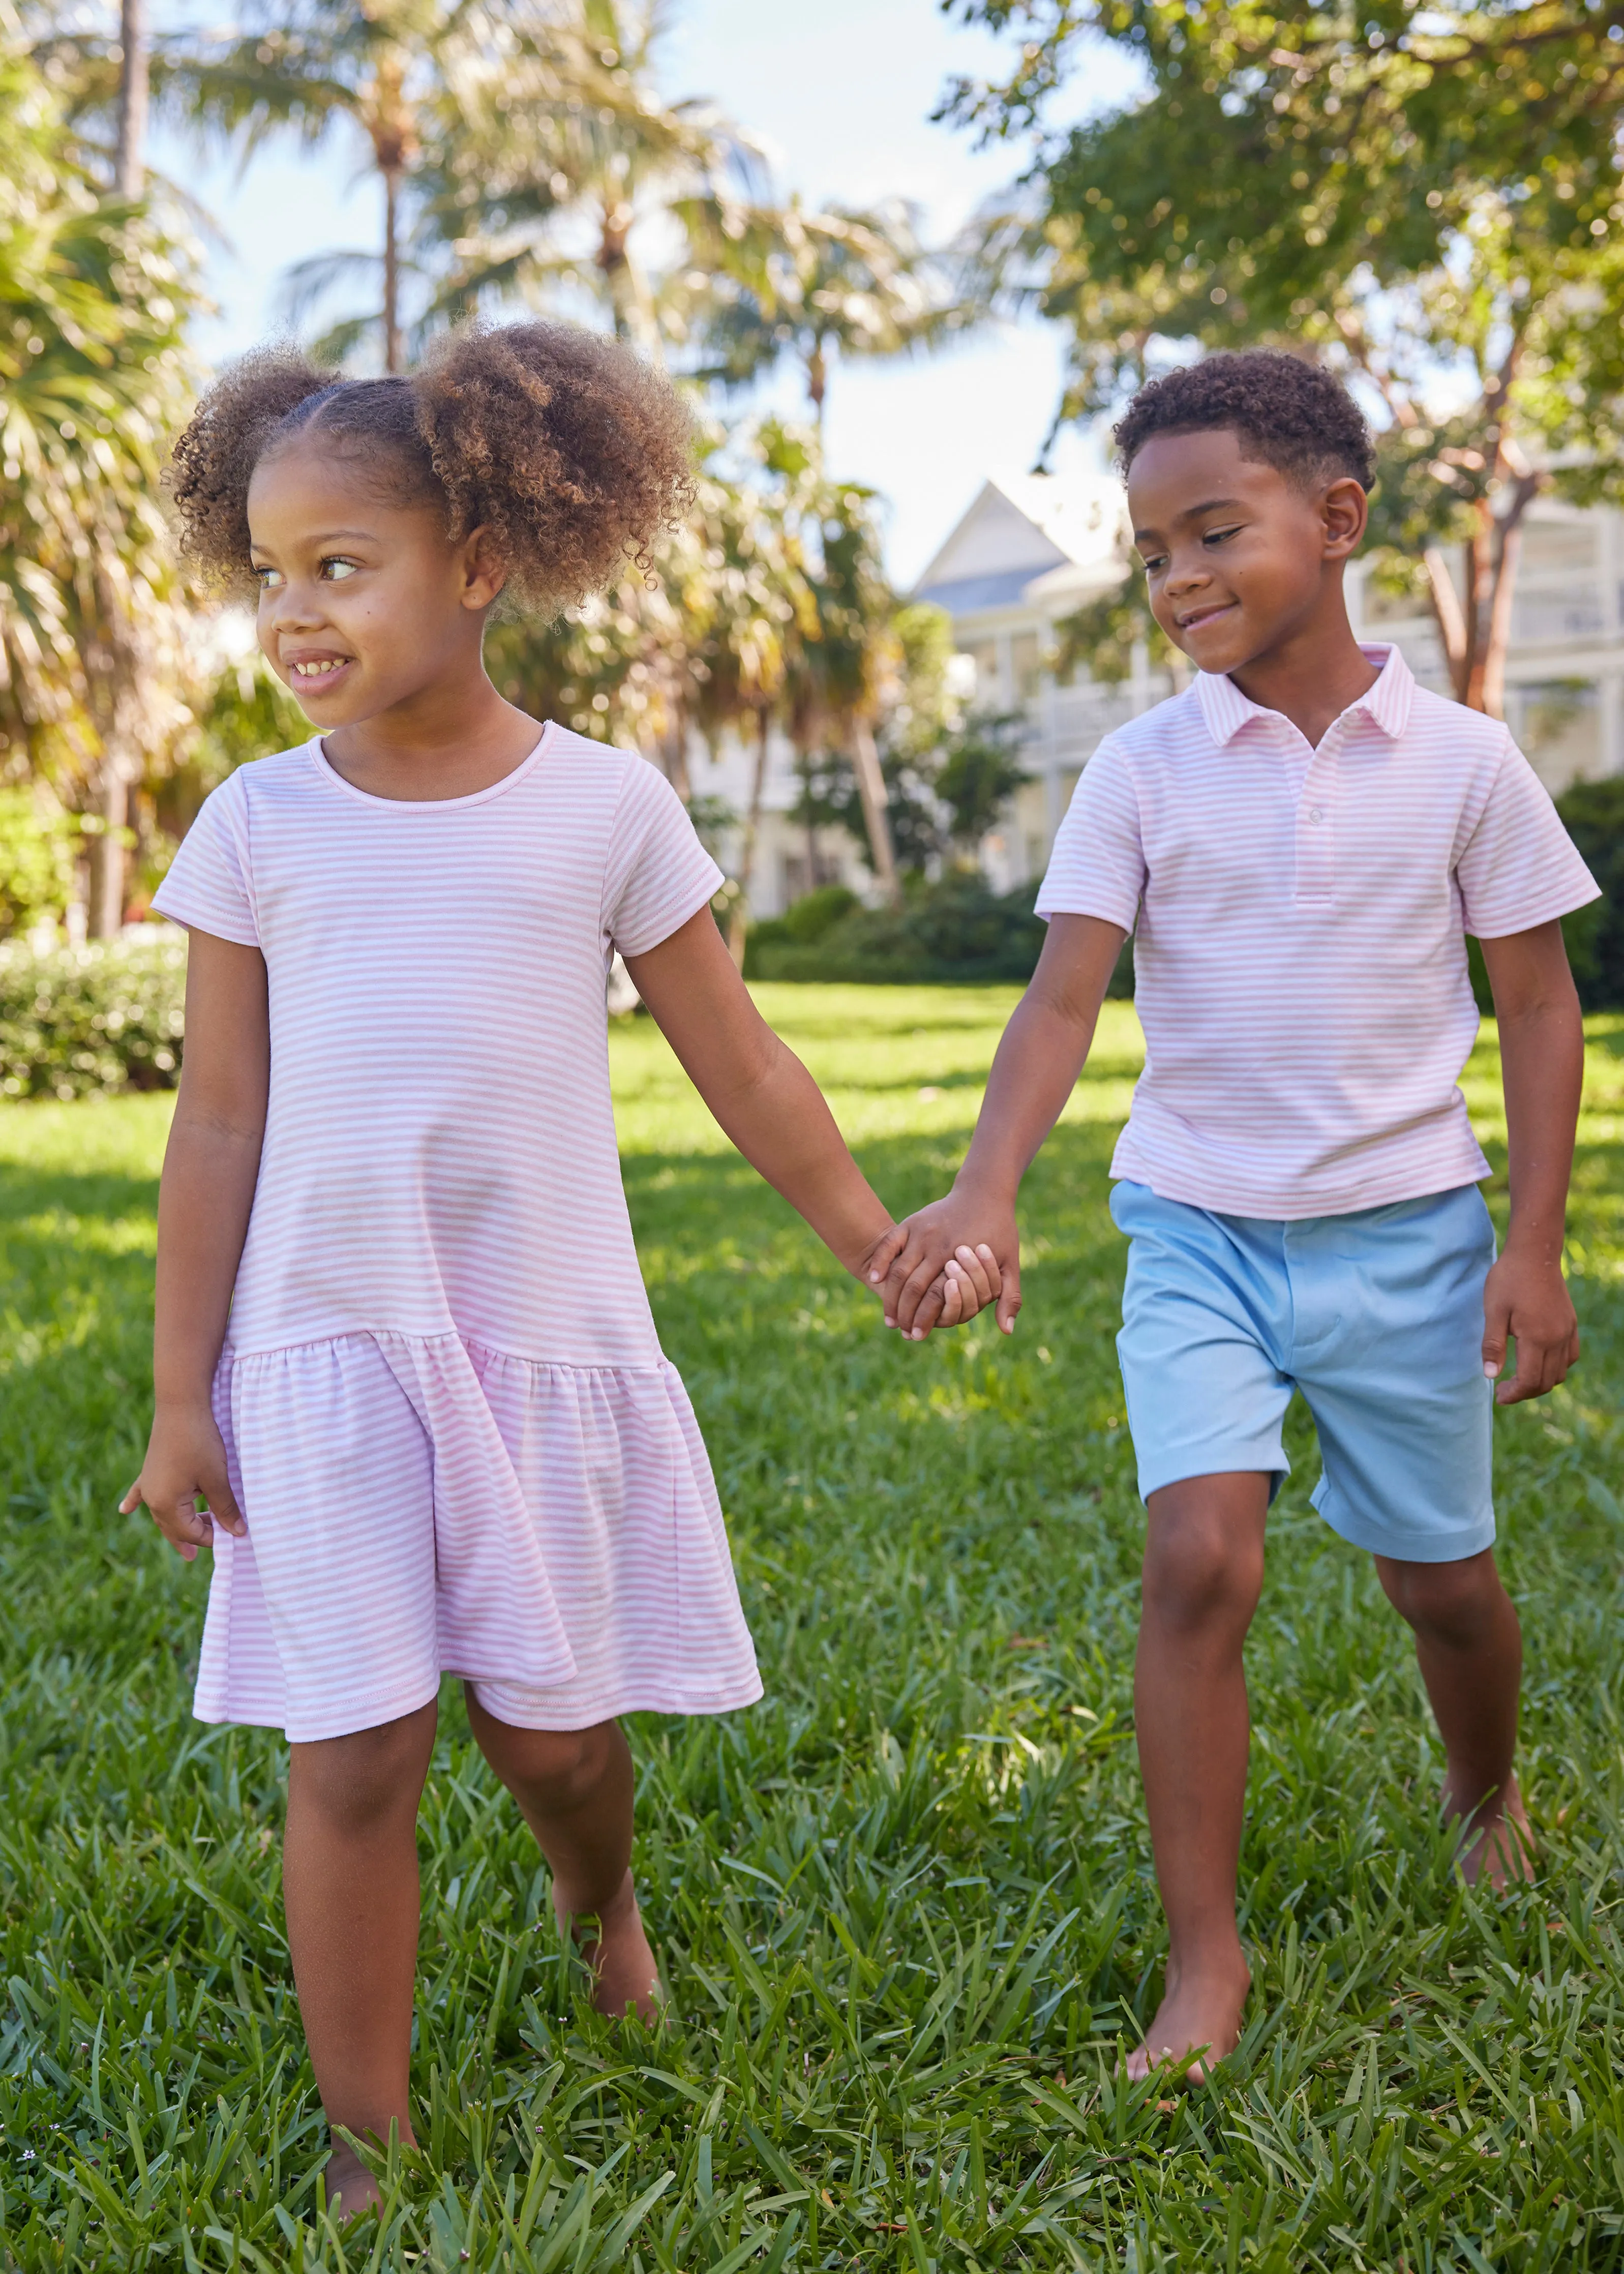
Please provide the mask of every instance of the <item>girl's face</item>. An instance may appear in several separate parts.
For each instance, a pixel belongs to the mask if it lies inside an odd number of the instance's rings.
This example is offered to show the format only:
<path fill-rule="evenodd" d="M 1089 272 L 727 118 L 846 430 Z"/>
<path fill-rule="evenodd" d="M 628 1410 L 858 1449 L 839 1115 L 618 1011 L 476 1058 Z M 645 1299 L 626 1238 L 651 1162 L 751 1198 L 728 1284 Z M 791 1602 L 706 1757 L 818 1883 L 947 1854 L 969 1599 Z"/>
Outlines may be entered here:
<path fill-rule="evenodd" d="M 484 621 L 503 580 L 481 561 L 479 532 L 456 546 L 447 542 L 441 517 L 429 506 L 390 504 L 358 478 L 353 465 L 314 445 L 283 449 L 256 466 L 247 495 L 252 565 L 259 584 L 257 632 L 264 654 L 318 728 L 326 732 L 390 712 L 478 668 Z"/>

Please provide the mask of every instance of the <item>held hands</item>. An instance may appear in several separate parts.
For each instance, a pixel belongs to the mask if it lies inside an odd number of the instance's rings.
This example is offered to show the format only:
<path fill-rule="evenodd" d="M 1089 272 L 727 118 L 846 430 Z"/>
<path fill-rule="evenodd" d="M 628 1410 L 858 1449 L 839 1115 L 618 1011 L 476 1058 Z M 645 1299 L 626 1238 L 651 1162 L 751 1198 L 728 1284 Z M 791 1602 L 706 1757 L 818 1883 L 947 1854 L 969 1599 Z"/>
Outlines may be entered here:
<path fill-rule="evenodd" d="M 1484 1294 L 1485 1329 L 1482 1347 L 1485 1374 L 1496 1384 L 1494 1400 L 1502 1406 L 1544 1395 L 1564 1380 L 1579 1358 L 1579 1333 L 1574 1307 L 1558 1261 L 1509 1242 L 1488 1274 Z M 1508 1337 L 1516 1340 L 1515 1372 L 1509 1379 L 1499 1380 L 1506 1359 Z"/>
<path fill-rule="evenodd" d="M 890 1229 L 863 1264 L 862 1276 L 881 1293 L 886 1323 L 913 1340 L 922 1340 L 934 1329 L 964 1323 L 994 1302 L 1000 1330 L 1011 1334 L 1020 1308 L 1019 1239 L 1012 1205 L 995 1205 L 958 1187 L 944 1198 Z"/>
<path fill-rule="evenodd" d="M 246 1537 L 246 1528 L 229 1481 L 224 1445 L 207 1403 L 192 1408 L 159 1408 L 140 1474 L 119 1504 L 121 1513 L 131 1514 L 144 1502 L 158 1528 L 184 1561 L 194 1561 L 199 1547 L 212 1546 L 215 1523 L 234 1537 Z M 200 1495 L 207 1504 L 200 1512 L 195 1503 Z"/>

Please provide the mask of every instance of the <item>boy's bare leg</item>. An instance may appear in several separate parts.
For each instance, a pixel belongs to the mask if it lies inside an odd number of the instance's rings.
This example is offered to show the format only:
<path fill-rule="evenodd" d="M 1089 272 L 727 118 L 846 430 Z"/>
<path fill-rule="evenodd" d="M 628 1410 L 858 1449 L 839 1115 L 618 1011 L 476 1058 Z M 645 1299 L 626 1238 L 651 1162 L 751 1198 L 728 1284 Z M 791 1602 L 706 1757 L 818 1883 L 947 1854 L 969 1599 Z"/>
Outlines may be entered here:
<path fill-rule="evenodd" d="M 595 1976 L 594 2006 L 604 2014 L 620 2016 L 635 2010 L 647 2022 L 658 2013 L 658 1968 L 642 1923 L 629 1868 L 633 1834 L 633 1764 L 625 1736 L 614 1721 L 564 1734 L 538 1731 L 500 1722 L 483 1706 L 470 1684 L 466 1690 L 470 1723 L 485 1757 L 516 1800 L 553 1872 L 554 1910 L 566 1932 L 576 1917 L 595 1916 L 599 1929 L 596 1939 L 582 1945 L 582 1956 Z"/>
<path fill-rule="evenodd" d="M 1461 1866 L 1469 1882 L 1485 1875 L 1495 1888 L 1531 1876 L 1531 1833 L 1513 1768 L 1518 1716 L 1522 1646 L 1517 1616 L 1500 1578 L 1492 1549 L 1457 1562 L 1426 1563 L 1375 1556 L 1377 1570 L 1388 1598 L 1414 1630 L 1417 1660 L 1445 1747 L 1447 1767 L 1441 1799 L 1446 1814 L 1468 1829 Z"/>
<path fill-rule="evenodd" d="M 283 1864 L 284 1900 L 290 1952 L 303 2023 L 318 2086 L 330 2125 L 387 2143 L 394 2122 L 404 2144 L 412 2142 L 408 2083 L 418 1928 L 417 1808 L 435 1736 L 436 1707 L 432 1702 L 411 1714 L 350 1736 L 292 1745 Z M 352 2149 L 337 2138 L 326 2172 L 329 2209 L 350 2218 L 381 2201 L 377 2184 Z"/>
<path fill-rule="evenodd" d="M 1269 1477 L 1259 1472 L 1203 1475 L 1151 1494 L 1135 1683 L 1136 1726 L 1158 1881 L 1170 1937 L 1163 1999 L 1140 2047 L 1129 2058 L 1128 2074 L 1141 2077 L 1160 2062 L 1194 2054 L 1188 2073 L 1197 2080 L 1237 2044 L 1251 1977 L 1236 1929 L 1236 1886 L 1249 1749 L 1249 1713 L 1241 1653 L 1261 1588 Z"/>

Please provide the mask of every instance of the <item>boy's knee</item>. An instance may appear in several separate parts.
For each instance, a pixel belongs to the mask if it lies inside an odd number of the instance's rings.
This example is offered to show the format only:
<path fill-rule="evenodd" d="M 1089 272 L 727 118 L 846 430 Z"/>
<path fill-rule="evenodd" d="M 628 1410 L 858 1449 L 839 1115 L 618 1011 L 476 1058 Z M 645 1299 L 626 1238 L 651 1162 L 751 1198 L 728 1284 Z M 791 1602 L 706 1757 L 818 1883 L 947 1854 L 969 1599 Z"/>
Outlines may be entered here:
<path fill-rule="evenodd" d="M 356 1834 L 374 1829 L 398 1811 L 409 1809 L 415 1818 L 433 1736 L 436 1712 L 432 1705 L 410 1715 L 341 1737 L 297 1744 L 292 1748 L 291 1790 L 297 1805 L 316 1811 L 331 1825 Z"/>
<path fill-rule="evenodd" d="M 1248 1622 L 1256 1606 L 1263 1575 L 1262 1532 L 1251 1525 L 1233 1522 L 1225 1509 L 1197 1507 L 1156 1510 L 1147 1540 L 1143 1569 L 1143 1599 L 1147 1612 L 1169 1623 L 1195 1627 L 1219 1622 Z"/>
<path fill-rule="evenodd" d="M 1417 1635 L 1460 1647 L 1476 1644 L 1501 1615 L 1505 1597 L 1491 1550 L 1478 1555 L 1450 1562 L 1415 1562 L 1378 1558 L 1380 1579 L 1391 1602 Z"/>

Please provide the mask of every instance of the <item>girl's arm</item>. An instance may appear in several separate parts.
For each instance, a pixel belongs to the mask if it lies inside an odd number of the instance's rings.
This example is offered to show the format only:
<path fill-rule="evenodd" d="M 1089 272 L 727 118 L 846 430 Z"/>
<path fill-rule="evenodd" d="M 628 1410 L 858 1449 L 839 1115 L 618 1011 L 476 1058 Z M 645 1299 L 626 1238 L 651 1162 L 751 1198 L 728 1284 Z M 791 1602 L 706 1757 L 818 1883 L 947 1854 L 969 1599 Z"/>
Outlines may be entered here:
<path fill-rule="evenodd" d="M 944 1274 L 953 1259 L 968 1277 L 967 1258 L 978 1249 L 991 1248 L 999 1327 L 1010 1333 L 1021 1305 L 1016 1201 L 1021 1178 L 1064 1109 L 1087 1058 L 1107 985 L 1126 932 L 1104 918 L 1058 914 L 1051 921 L 1035 972 L 998 1045 L 970 1150 L 947 1197 L 914 1215 L 880 1244 L 869 1269 L 886 1278 L 886 1316 L 914 1339 L 922 1339 L 935 1325 L 956 1323 L 956 1314 L 942 1307 Z M 961 1299 L 965 1316 L 975 1309 L 966 1289 Z"/>
<path fill-rule="evenodd" d="M 722 1129 L 762 1176 L 796 1209 L 849 1272 L 867 1279 L 869 1257 L 891 1227 L 891 1218 L 853 1162 L 818 1087 L 806 1068 L 757 1013 L 707 906 L 654 949 L 625 960 L 638 991 Z"/>
<path fill-rule="evenodd" d="M 1485 1373 L 1496 1379 L 1505 1362 L 1508 1336 L 1517 1343 L 1515 1375 L 1496 1387 L 1496 1402 L 1507 1404 L 1542 1395 L 1564 1379 L 1579 1357 L 1579 1329 L 1561 1269 L 1567 1200 L 1583 1081 L 1584 1032 L 1560 923 L 1554 920 L 1521 933 L 1480 942 L 1497 1014 L 1507 1130 L 1510 1219 L 1505 1245 L 1485 1284 Z"/>
<path fill-rule="evenodd" d="M 223 1443 L 213 1416 L 211 1393 L 257 1179 L 268 1094 L 269 1050 L 267 975 L 260 952 L 195 930 L 190 931 L 184 1052 L 179 1094 L 164 1162 L 160 1192 L 154 1362 L 154 1420 L 141 1473 L 120 1505 L 126 1514 L 144 1501 L 160 1529 L 186 1561 L 212 1539 L 211 1515 L 196 1510 L 195 1497 L 203 1495 L 214 1520 L 237 1537 L 246 1531 L 229 1482 Z"/>

